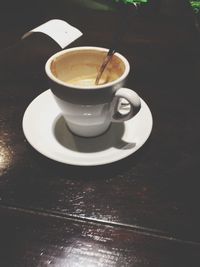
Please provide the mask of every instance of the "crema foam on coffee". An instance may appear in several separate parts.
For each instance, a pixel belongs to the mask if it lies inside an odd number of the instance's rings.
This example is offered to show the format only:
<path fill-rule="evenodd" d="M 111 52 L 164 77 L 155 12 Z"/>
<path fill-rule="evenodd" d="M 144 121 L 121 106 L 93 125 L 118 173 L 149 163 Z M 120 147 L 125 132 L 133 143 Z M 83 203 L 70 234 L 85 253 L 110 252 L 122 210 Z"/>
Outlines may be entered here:
<path fill-rule="evenodd" d="M 87 88 L 95 86 L 96 77 L 103 61 L 106 55 L 105 52 L 96 51 L 90 50 L 92 51 L 81 51 L 60 56 L 53 61 L 51 65 L 51 69 L 54 76 L 63 82 L 70 85 L 81 88 Z M 125 67 L 123 62 L 116 56 L 114 55 L 112 59 L 109 63 L 104 71 L 102 76 L 98 84 L 101 85 L 117 80 L 124 72 Z"/>
<path fill-rule="evenodd" d="M 97 72 L 96 75 L 92 76 L 82 76 L 74 77 L 70 79 L 67 79 L 64 81 L 70 84 L 75 86 L 86 87 L 94 86 L 95 84 Z M 119 78 L 119 76 L 114 73 L 108 73 L 104 75 L 103 74 L 99 82 L 99 85 L 105 84 L 113 81 Z"/>

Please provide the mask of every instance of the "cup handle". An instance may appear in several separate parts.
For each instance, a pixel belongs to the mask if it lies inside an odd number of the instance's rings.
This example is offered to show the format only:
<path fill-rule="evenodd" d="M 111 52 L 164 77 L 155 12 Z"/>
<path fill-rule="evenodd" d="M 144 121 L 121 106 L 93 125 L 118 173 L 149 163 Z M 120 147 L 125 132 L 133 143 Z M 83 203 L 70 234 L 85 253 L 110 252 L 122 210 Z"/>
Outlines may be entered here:
<path fill-rule="evenodd" d="M 114 111 L 113 112 L 112 121 L 116 122 L 120 122 L 128 120 L 135 116 L 139 111 L 141 107 L 141 103 L 140 98 L 137 93 L 130 89 L 126 88 L 121 88 L 116 91 L 113 101 L 113 107 Z M 127 100 L 130 105 L 130 111 L 126 114 L 124 114 L 120 113 L 118 109 L 118 105 L 120 98 L 123 98 Z"/>

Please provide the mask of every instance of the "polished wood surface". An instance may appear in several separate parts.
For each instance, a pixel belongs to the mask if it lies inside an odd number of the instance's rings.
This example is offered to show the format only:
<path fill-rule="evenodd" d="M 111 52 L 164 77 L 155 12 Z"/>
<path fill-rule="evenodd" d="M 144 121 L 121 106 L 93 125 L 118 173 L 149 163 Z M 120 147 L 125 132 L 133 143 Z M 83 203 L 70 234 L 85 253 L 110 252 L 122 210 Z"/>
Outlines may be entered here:
<path fill-rule="evenodd" d="M 61 2 L 56 7 L 53 3 L 47 8 L 44 3 L 38 12 L 36 7 L 25 5 L 24 10 L 16 6 L 12 8 L 7 4 L 1 11 L 2 15 L 1 33 L 0 80 L 0 196 L 0 266 L 100 266 L 199 266 L 200 262 L 199 169 L 199 144 L 200 128 L 199 124 L 200 108 L 198 95 L 200 78 L 200 69 L 199 38 L 191 17 L 177 18 L 146 13 L 134 18 L 129 11 L 130 20 L 123 39 L 119 45 L 119 51 L 128 58 L 132 69 L 126 86 L 133 89 L 148 103 L 152 112 L 154 123 L 151 136 L 141 149 L 127 158 L 109 165 L 94 167 L 81 167 L 65 165 L 46 158 L 33 149 L 25 139 L 22 129 L 22 119 L 25 109 L 36 96 L 49 88 L 41 65 L 30 71 L 31 57 L 26 61 L 27 51 L 23 50 L 19 61 L 20 52 L 18 39 L 28 30 L 52 18 L 64 19 L 82 31 L 84 36 L 69 46 L 88 45 L 109 46 L 112 40 L 112 33 L 115 28 L 115 13 L 87 9 Z M 9 61 L 12 56 L 15 62 L 11 70 Z M 40 54 L 45 49 L 41 45 Z M 12 75 L 14 71 L 18 75 Z"/>
<path fill-rule="evenodd" d="M 120 227 L 104 225 L 100 223 L 89 223 L 73 219 L 64 219 L 61 217 L 49 216 L 49 214 L 10 209 L 1 209 L 1 230 L 0 228 L 1 238 L 0 242 L 1 248 L 1 263 L 7 263 L 3 266 L 78 266 L 141 266 L 193 266 L 200 261 L 199 248 L 198 244 L 186 243 L 146 234 L 145 232 L 139 232 L 129 229 Z"/>

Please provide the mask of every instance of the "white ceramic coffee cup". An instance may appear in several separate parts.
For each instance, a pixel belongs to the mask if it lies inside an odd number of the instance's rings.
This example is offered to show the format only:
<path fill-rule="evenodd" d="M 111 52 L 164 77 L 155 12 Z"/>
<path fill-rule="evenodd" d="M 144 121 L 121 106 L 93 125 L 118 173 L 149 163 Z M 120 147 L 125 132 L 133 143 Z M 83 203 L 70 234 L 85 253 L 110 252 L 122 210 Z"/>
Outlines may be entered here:
<path fill-rule="evenodd" d="M 99 69 L 108 51 L 108 49 L 97 47 L 75 47 L 58 52 L 49 58 L 45 66 L 46 73 L 49 79 L 50 88 L 69 128 L 74 134 L 85 137 L 95 137 L 105 132 L 109 127 L 112 122 L 120 122 L 128 120 L 135 116 L 140 109 L 141 104 L 139 96 L 133 90 L 123 87 L 130 70 L 130 66 L 126 58 L 119 53 L 115 53 L 111 61 L 106 68 L 98 85 L 95 85 L 95 80 Z M 122 98 L 126 99 L 130 105 L 130 111 L 126 114 L 121 114 L 118 109 L 119 101 Z"/>

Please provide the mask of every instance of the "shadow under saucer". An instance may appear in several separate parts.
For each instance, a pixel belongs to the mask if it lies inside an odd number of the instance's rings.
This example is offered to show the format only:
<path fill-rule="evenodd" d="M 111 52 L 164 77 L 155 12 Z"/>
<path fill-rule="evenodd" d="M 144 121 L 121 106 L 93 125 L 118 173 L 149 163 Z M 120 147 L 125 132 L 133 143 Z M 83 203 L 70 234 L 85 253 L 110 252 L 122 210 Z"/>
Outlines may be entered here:
<path fill-rule="evenodd" d="M 59 116 L 55 121 L 53 129 L 54 135 L 57 141 L 64 147 L 70 150 L 78 152 L 90 153 L 102 151 L 106 150 L 110 148 L 116 148 L 121 149 L 123 150 L 132 148 L 136 146 L 136 143 L 127 142 L 122 139 L 125 131 L 125 127 L 124 123 L 111 123 L 111 125 L 107 131 L 103 134 L 99 136 L 90 138 L 82 137 L 74 135 L 68 128 L 63 117 Z"/>

